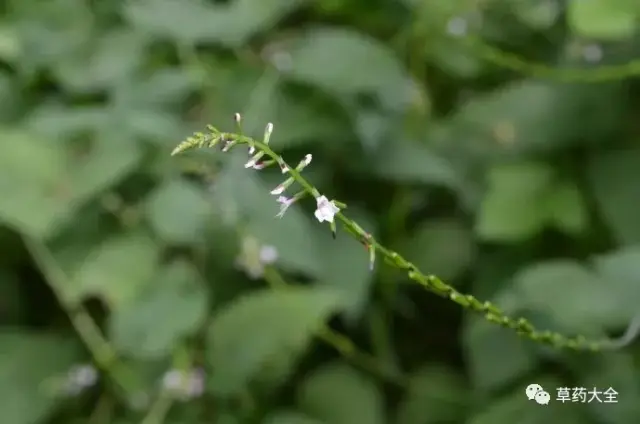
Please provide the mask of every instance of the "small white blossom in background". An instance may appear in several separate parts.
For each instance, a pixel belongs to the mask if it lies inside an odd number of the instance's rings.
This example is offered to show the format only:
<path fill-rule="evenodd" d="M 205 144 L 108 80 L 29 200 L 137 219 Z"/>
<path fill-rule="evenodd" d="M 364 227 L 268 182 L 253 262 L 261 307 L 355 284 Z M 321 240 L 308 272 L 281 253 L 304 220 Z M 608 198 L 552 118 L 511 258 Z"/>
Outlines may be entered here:
<path fill-rule="evenodd" d="M 268 245 L 262 245 L 255 237 L 247 236 L 242 239 L 241 251 L 236 259 L 236 266 L 244 271 L 251 279 L 260 279 L 264 274 L 265 266 L 275 263 L 278 259 L 278 251 L 274 246 Z"/>
<path fill-rule="evenodd" d="M 601 61 L 603 57 L 603 51 L 600 45 L 594 44 L 583 46 L 582 51 L 582 55 L 584 59 L 588 62 L 593 63 L 597 63 Z"/>
<path fill-rule="evenodd" d="M 333 201 L 329 201 L 325 196 L 320 196 L 316 198 L 317 208 L 314 214 L 320 223 L 327 221 L 326 222 L 334 223 L 334 217 L 340 210 Z"/>
<path fill-rule="evenodd" d="M 162 385 L 164 389 L 169 391 L 177 398 L 184 400 L 192 399 L 200 396 L 203 394 L 205 385 L 205 375 L 202 369 L 197 368 L 192 370 L 186 371 L 177 370 L 173 369 L 165 373 L 162 380 Z"/>
<path fill-rule="evenodd" d="M 467 34 L 468 30 L 468 22 L 466 18 L 460 17 L 454 17 L 448 21 L 447 26 L 447 31 L 450 35 L 457 36 L 463 36 Z"/>
<path fill-rule="evenodd" d="M 67 395 L 75 396 L 89 388 L 93 387 L 98 382 L 98 371 L 91 365 L 83 364 L 81 365 L 77 365 L 71 368 L 67 373 L 64 382 L 64 390 Z"/>

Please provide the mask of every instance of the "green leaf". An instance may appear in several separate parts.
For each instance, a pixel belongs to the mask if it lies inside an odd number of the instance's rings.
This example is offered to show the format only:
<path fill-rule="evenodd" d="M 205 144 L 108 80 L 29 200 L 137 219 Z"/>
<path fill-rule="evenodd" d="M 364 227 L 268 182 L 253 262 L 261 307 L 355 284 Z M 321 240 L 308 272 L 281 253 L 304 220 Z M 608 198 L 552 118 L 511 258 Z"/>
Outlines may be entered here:
<path fill-rule="evenodd" d="M 617 84 L 606 84 L 589 86 L 544 82 L 537 80 L 518 81 L 506 84 L 489 93 L 470 97 L 446 123 L 452 133 L 446 141 L 461 150 L 460 154 L 467 156 L 472 154 L 484 159 L 502 158 L 506 154 L 521 156 L 554 151 L 576 144 L 599 143 L 619 124 L 623 106 L 616 101 L 622 95 L 622 87 Z M 582 126 L 569 125 L 576 121 L 584 122 Z"/>
<path fill-rule="evenodd" d="M 446 422 L 461 422 L 465 417 L 469 404 L 468 400 L 470 394 L 467 389 L 463 378 L 451 370 L 434 364 L 422 367 L 411 375 L 407 393 L 398 408 L 397 415 L 394 421 L 397 424 L 434 424 Z"/>
<path fill-rule="evenodd" d="M 133 170 L 141 156 L 138 146 L 129 144 L 110 143 L 106 140 L 96 140 L 83 158 L 70 158 L 68 153 L 60 144 L 50 143 L 50 139 L 9 132 L 3 138 L 3 153 L 0 158 L 0 219 L 21 230 L 40 237 L 48 237 L 62 224 L 66 224 L 80 206 L 97 193 L 114 183 Z"/>
<path fill-rule="evenodd" d="M 192 183 L 182 179 L 171 179 L 163 182 L 151 195 L 146 208 L 149 221 L 156 233 L 166 242 L 177 244 L 186 244 L 195 242 L 202 239 L 202 235 L 208 220 L 211 216 L 211 205 L 204 192 Z"/>
<path fill-rule="evenodd" d="M 599 152 L 592 157 L 588 164 L 588 177 L 602 217 L 619 243 L 628 245 L 640 243 L 640 222 L 636 209 L 629 205 L 634 205 L 640 197 L 640 186 L 632 182 L 640 180 L 640 149 L 633 149 L 623 150 L 616 149 L 606 152 Z"/>
<path fill-rule="evenodd" d="M 83 297 L 93 295 L 100 297 L 109 303 L 113 309 L 122 306 L 136 298 L 150 282 L 158 264 L 159 254 L 159 248 L 149 237 L 142 233 L 132 232 L 112 236 L 90 251 L 82 264 L 72 273 L 72 277 L 67 286 L 63 287 L 63 293 L 72 301 L 80 301 Z"/>
<path fill-rule="evenodd" d="M 640 405 L 636 402 L 624 402 L 622 396 L 632 398 L 640 398 L 640 389 L 637 383 L 637 372 L 634 355 L 630 352 L 619 351 L 610 353 L 605 356 L 597 356 L 574 362 L 568 366 L 573 370 L 579 385 L 593 391 L 594 387 L 603 392 L 610 388 L 617 392 L 618 403 L 600 403 L 595 400 L 590 403 L 590 411 L 595 418 L 606 424 L 627 423 L 635 422 L 640 413 Z M 601 400 L 606 400 L 606 395 L 599 395 Z"/>
<path fill-rule="evenodd" d="M 347 29 L 324 27 L 317 27 L 307 31 L 292 43 L 287 51 L 290 56 L 290 62 L 283 70 L 291 79 L 312 84 L 338 96 L 364 94 L 372 94 L 377 96 L 382 105 L 394 110 L 401 110 L 414 100 L 417 88 L 400 61 L 390 49 L 362 33 Z M 364 68 L 368 72 L 361 72 Z"/>
<path fill-rule="evenodd" d="M 51 414 L 59 401 L 56 383 L 80 357 L 78 345 L 72 340 L 48 334 L 34 333 L 23 330 L 11 330 L 4 328 L 0 333 L 0 402 L 0 407 L 4 422 L 15 424 L 31 424 L 43 421 Z"/>
<path fill-rule="evenodd" d="M 637 5 L 632 3 L 627 0 L 589 0 L 587 1 L 570 1 L 568 11 L 568 22 L 572 30 L 579 36 L 587 38 L 592 38 L 610 40 L 618 40 L 628 38 L 634 35 L 637 25 L 638 10 Z"/>
<path fill-rule="evenodd" d="M 72 179 L 69 189 L 78 203 L 82 203 L 109 187 L 114 185 L 130 173 L 134 171 L 139 164 L 142 157 L 140 146 L 103 136 L 97 138 L 85 156 L 72 164 L 73 168 Z"/>
<path fill-rule="evenodd" d="M 129 2 L 125 7 L 125 16 L 132 26 L 156 36 L 183 43 L 215 42 L 230 47 L 240 47 L 253 35 L 270 28 L 286 15 L 305 4 L 306 0 L 269 0 L 265 1 L 247 0 L 237 0 L 224 5 L 212 4 L 197 0 L 141 0 L 134 2 Z"/>
<path fill-rule="evenodd" d="M 545 196 L 553 175 L 553 169 L 545 164 L 531 163 L 501 165 L 492 169 L 489 175 L 489 189 L 481 204 L 476 224 L 476 232 L 481 238 L 492 241 L 511 242 L 521 241 L 535 235 L 544 228 L 546 223 Z"/>
<path fill-rule="evenodd" d="M 298 356 L 310 341 L 316 328 L 333 313 L 341 307 L 340 296 L 335 291 L 324 288 L 293 287 L 283 291 L 260 290 L 244 295 L 222 309 L 213 317 L 207 340 L 207 359 L 215 371 L 208 384 L 215 394 L 224 395 L 231 395 L 239 393 L 246 388 L 250 381 L 258 377 L 267 384 L 276 385 L 289 374 Z"/>
<path fill-rule="evenodd" d="M 335 424 L 351 424 L 355 423 L 368 424 L 383 424 L 385 415 L 383 393 L 374 381 L 355 370 L 345 363 L 333 363 L 317 369 L 308 376 L 299 389 L 297 397 L 297 404 L 302 411 L 325 422 Z"/>
<path fill-rule="evenodd" d="M 481 318 L 473 317 L 468 320 L 464 336 L 464 346 L 472 384 L 476 389 L 484 391 L 488 390 L 495 391 L 503 388 L 535 368 L 538 362 L 535 354 L 525 340 L 513 333 Z M 502 307 L 504 302 L 498 302 Z M 502 354 L 496 355 L 496 350 Z"/>
<path fill-rule="evenodd" d="M 398 183 L 419 183 L 445 187 L 455 190 L 460 188 L 462 181 L 450 162 L 431 150 L 427 146 L 418 143 L 400 140 L 396 140 L 392 143 L 386 143 L 377 151 L 372 164 L 368 166 L 374 174 Z"/>
<path fill-rule="evenodd" d="M 457 220 L 451 219 L 441 219 L 422 223 L 419 227 L 412 231 L 410 238 L 397 251 L 405 252 L 406 258 L 425 272 L 437 275 L 441 278 L 448 281 L 456 279 L 468 269 L 475 256 L 475 246 L 471 232 Z"/>
<path fill-rule="evenodd" d="M 57 145 L 43 142 L 24 134 L 5 131 L 2 137 L 2 153 L 0 157 L 0 219 L 11 226 L 39 237 L 45 237 L 55 229 L 72 209 L 65 192 L 66 162 L 64 151 Z"/>
<path fill-rule="evenodd" d="M 546 424 L 550 422 L 560 422 L 570 424 L 582 424 L 589 421 L 586 415 L 586 409 L 568 407 L 560 402 L 555 401 L 555 391 L 557 387 L 563 387 L 562 383 L 552 378 L 543 377 L 536 379 L 535 384 L 541 385 L 551 396 L 550 404 L 544 406 L 536 404 L 534 400 L 529 400 L 525 394 L 525 390 L 528 384 L 533 384 L 534 381 L 527 381 L 526 384 L 517 385 L 513 391 L 501 397 L 492 400 L 490 404 L 484 406 L 470 419 L 465 422 L 469 424 L 495 424 L 499 423 Z"/>
<path fill-rule="evenodd" d="M 556 325 L 566 332 L 577 333 L 598 334 L 608 327 L 615 326 L 625 326 L 630 318 L 627 311 L 620 310 L 619 298 L 598 275 L 578 263 L 566 260 L 553 260 L 532 265 L 520 271 L 514 278 L 514 294 L 524 307 L 544 314 L 553 320 Z"/>
<path fill-rule="evenodd" d="M 188 262 L 175 262 L 160 269 L 155 276 L 153 284 L 136 300 L 114 311 L 110 318 L 110 334 L 116 348 L 125 354 L 142 359 L 155 359 L 169 356 L 180 340 L 194 332 L 203 323 L 207 313 L 207 293 L 195 269 Z"/>
<path fill-rule="evenodd" d="M 564 182 L 554 186 L 547 195 L 547 203 L 549 219 L 557 228 L 571 234 L 578 234 L 585 230 L 588 224 L 588 211 L 583 198 L 578 188 L 575 184 Z"/>
<path fill-rule="evenodd" d="M 555 2 L 524 1 L 514 4 L 516 13 L 519 19 L 534 29 L 542 30 L 546 30 L 556 23 L 562 12 L 562 6 Z M 513 5 L 508 5 L 507 7 L 511 7 Z"/>
<path fill-rule="evenodd" d="M 92 40 L 92 48 L 87 50 L 87 54 L 74 56 L 54 64 L 54 71 L 58 79 L 67 90 L 77 92 L 94 92 L 99 90 L 108 89 L 121 82 L 133 76 L 144 63 L 145 56 L 148 40 L 130 29 L 124 30 L 113 30 L 96 40 Z"/>
<path fill-rule="evenodd" d="M 263 424 L 322 424 L 323 422 L 316 419 L 310 417 L 300 412 L 296 411 L 283 410 L 281 411 L 277 411 L 270 414 L 264 419 Z"/>
<path fill-rule="evenodd" d="M 640 248 L 636 246 L 624 248 L 602 255 L 597 256 L 593 258 L 594 267 L 601 279 L 605 280 L 607 289 L 617 300 L 617 307 L 621 315 L 627 316 L 630 321 L 638 312 L 638 306 L 640 303 L 640 293 L 637 288 L 640 283 Z"/>

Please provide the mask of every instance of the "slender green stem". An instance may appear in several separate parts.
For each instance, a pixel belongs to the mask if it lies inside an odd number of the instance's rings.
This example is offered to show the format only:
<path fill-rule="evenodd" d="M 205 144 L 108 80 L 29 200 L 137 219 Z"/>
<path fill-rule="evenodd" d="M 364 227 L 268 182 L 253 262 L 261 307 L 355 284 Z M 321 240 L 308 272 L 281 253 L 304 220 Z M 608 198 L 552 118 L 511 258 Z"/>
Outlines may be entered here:
<path fill-rule="evenodd" d="M 426 274 L 419 270 L 417 266 L 403 258 L 400 254 L 383 246 L 371 235 L 366 232 L 354 221 L 345 216 L 341 211 L 334 215 L 345 230 L 377 252 L 389 265 L 405 271 L 410 279 L 432 293 L 455 302 L 466 309 L 482 315 L 486 320 L 514 331 L 518 334 L 535 342 L 548 345 L 557 348 L 565 348 L 577 351 L 597 351 L 618 347 L 615 343 L 608 339 L 598 340 L 590 340 L 581 335 L 575 336 L 566 336 L 557 332 L 537 330 L 526 318 L 514 318 L 507 315 L 492 303 L 487 301 L 483 302 L 471 295 L 462 293 L 432 274 Z M 213 147 L 223 140 L 227 142 L 232 141 L 238 144 L 246 144 L 258 150 L 288 168 L 290 177 L 302 187 L 307 192 L 317 198 L 321 193 L 312 185 L 294 168 L 290 166 L 266 144 L 246 136 L 232 133 L 221 132 L 210 126 L 208 134 L 198 133 L 178 145 L 171 154 L 175 155 L 192 148 Z"/>
<path fill-rule="evenodd" d="M 118 361 L 116 352 L 103 335 L 99 327 L 81 304 L 70 301 L 61 288 L 68 285 L 68 278 L 56 262 L 45 245 L 38 240 L 25 234 L 23 238 L 25 245 L 38 266 L 46 277 L 51 288 L 61 305 L 67 313 L 73 326 L 83 342 L 91 353 L 97 365 L 106 372 L 119 387 L 124 390 L 127 395 L 131 393 L 134 386 L 129 373 Z"/>

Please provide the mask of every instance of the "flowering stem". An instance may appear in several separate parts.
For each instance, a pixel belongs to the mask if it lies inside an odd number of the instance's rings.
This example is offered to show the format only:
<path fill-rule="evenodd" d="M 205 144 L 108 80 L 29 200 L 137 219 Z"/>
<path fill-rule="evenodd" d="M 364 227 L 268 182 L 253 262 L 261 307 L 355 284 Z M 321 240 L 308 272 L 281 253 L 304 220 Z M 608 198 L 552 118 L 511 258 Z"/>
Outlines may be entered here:
<path fill-rule="evenodd" d="M 482 315 L 488 321 L 512 330 L 518 334 L 537 343 L 548 345 L 557 348 L 564 348 L 577 351 L 590 351 L 594 352 L 619 347 L 610 339 L 596 340 L 590 340 L 583 336 L 566 336 L 557 332 L 538 330 L 526 318 L 516 318 L 510 317 L 489 301 L 482 302 L 472 295 L 462 293 L 432 274 L 426 274 L 421 271 L 412 263 L 403 258 L 400 254 L 384 247 L 372 236 L 368 236 L 359 225 L 338 211 L 335 216 L 347 231 L 361 240 L 366 237 L 370 249 L 375 249 L 380 256 L 384 257 L 386 263 L 392 266 L 405 271 L 410 279 L 432 293 L 454 302 L 466 309 Z M 320 196 L 319 191 L 311 184 L 294 168 L 288 166 L 281 156 L 277 154 L 266 144 L 246 136 L 232 133 L 222 133 L 209 125 L 209 134 L 198 133 L 178 145 L 171 154 L 174 155 L 193 148 L 210 147 L 216 144 L 216 140 L 234 140 L 239 144 L 247 144 L 253 146 L 264 154 L 289 168 L 289 175 L 306 191 L 316 198 Z"/>

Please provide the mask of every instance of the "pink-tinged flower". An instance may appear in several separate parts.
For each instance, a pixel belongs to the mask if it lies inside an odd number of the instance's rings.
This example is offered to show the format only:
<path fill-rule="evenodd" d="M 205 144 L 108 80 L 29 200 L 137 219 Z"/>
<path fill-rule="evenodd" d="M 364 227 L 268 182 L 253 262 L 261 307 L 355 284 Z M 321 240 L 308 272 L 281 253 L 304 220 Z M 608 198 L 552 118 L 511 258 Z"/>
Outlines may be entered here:
<path fill-rule="evenodd" d="M 326 221 L 332 223 L 334 222 L 334 217 L 340 210 L 333 201 L 329 201 L 325 196 L 320 196 L 316 198 L 317 208 L 314 214 L 318 221 L 322 222 Z"/>
<path fill-rule="evenodd" d="M 281 218 L 282 218 L 284 214 L 288 209 L 295 201 L 295 198 L 288 198 L 285 196 L 279 196 L 277 200 L 278 203 L 280 203 L 280 210 L 276 217 Z"/>

